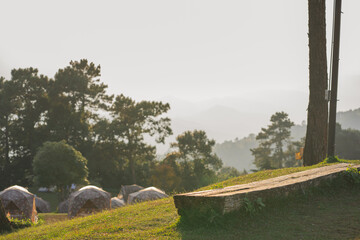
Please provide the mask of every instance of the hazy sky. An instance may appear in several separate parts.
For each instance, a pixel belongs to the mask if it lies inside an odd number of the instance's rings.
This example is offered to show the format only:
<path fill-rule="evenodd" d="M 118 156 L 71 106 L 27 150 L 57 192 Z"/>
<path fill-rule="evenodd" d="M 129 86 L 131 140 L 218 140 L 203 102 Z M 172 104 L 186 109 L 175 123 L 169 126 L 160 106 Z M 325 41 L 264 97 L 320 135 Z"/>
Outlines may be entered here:
<path fill-rule="evenodd" d="M 274 95 L 287 90 L 294 99 L 290 102 L 287 95 L 281 102 L 284 106 L 289 102 L 290 115 L 297 111 L 301 113 L 295 120 L 299 121 L 306 118 L 308 93 L 307 0 L 258 0 L 244 1 L 182 0 L 174 1 L 170 0 L 86 1 L 74 0 L 70 1 L 2 0 L 0 4 L 1 43 L 0 48 L 0 76 L 9 77 L 12 68 L 33 66 L 38 68 L 40 72 L 52 77 L 57 69 L 67 66 L 70 60 L 85 58 L 102 66 L 102 81 L 109 85 L 109 92 L 117 94 L 123 93 L 136 99 L 156 99 L 177 98 L 192 101 L 199 101 L 216 98 L 238 97 L 244 99 L 257 99 L 270 103 Z M 346 110 L 360 107 L 359 91 L 360 87 L 360 0 L 345 0 L 343 4 L 343 12 L 340 57 L 339 101 L 338 110 Z M 333 1 L 327 1 L 328 13 L 328 48 L 330 45 Z"/>

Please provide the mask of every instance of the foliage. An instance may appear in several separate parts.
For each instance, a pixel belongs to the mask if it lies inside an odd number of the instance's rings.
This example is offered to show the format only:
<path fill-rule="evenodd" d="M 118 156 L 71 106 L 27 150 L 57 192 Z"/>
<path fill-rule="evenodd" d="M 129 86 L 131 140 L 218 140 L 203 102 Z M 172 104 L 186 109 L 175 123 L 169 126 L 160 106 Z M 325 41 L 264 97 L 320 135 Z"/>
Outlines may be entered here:
<path fill-rule="evenodd" d="M 108 96 L 105 92 L 107 85 L 100 82 L 100 66 L 93 63 L 89 63 L 85 58 L 79 61 L 71 61 L 69 66 L 63 69 L 59 69 L 55 75 L 54 80 L 50 81 L 49 87 L 50 107 L 48 115 L 48 125 L 52 132 L 52 141 L 58 141 L 64 139 L 70 144 L 78 149 L 82 150 L 86 140 L 90 138 L 91 125 L 92 121 L 98 120 L 98 111 L 107 109 L 112 100 L 112 96 Z"/>
<path fill-rule="evenodd" d="M 290 142 L 290 130 L 294 123 L 288 118 L 288 114 L 284 112 L 277 112 L 270 117 L 271 124 L 266 128 L 262 128 L 260 133 L 255 137 L 259 142 L 259 146 L 250 150 L 255 158 L 254 162 L 257 167 L 261 170 L 268 169 L 272 169 L 285 167 L 294 166 L 296 162 L 294 159 L 295 152 L 299 151 L 301 144 L 300 142 Z M 284 151 L 284 149 L 287 145 L 287 151 Z"/>
<path fill-rule="evenodd" d="M 129 170 L 131 174 L 132 184 L 137 182 L 136 176 L 140 173 L 136 171 L 141 166 L 150 162 L 155 159 L 155 147 L 149 145 L 145 143 L 144 138 L 146 136 L 155 137 L 156 142 L 160 143 L 164 143 L 166 137 L 172 134 L 172 131 L 170 127 L 170 119 L 166 117 L 160 117 L 170 109 L 170 105 L 161 102 L 147 101 L 136 102 L 132 99 L 121 94 L 116 97 L 115 101 L 111 107 L 111 112 L 113 119 L 110 126 L 113 131 L 115 139 L 123 144 L 124 148 L 122 153 L 124 158 L 128 162 Z"/>
<path fill-rule="evenodd" d="M 247 172 L 244 168 L 243 172 L 239 172 L 236 168 L 232 167 L 223 167 L 216 173 L 218 181 L 224 181 L 231 178 L 237 177 L 241 175 L 246 175 L 247 173 Z"/>
<path fill-rule="evenodd" d="M 340 159 L 336 156 L 332 156 L 328 157 L 322 162 L 327 163 L 333 163 L 340 162 Z"/>
<path fill-rule="evenodd" d="M 204 186 L 216 181 L 216 171 L 220 169 L 222 165 L 221 159 L 212 151 L 216 141 L 208 139 L 205 132 L 200 130 L 195 130 L 193 131 L 187 131 L 176 137 L 176 142 L 171 144 L 174 151 L 168 154 L 163 161 L 164 163 L 168 163 L 181 178 L 180 184 L 176 190 L 180 191 L 185 190 L 191 190 L 199 187 Z"/>
<path fill-rule="evenodd" d="M 63 141 L 59 142 L 45 142 L 35 155 L 33 164 L 35 177 L 34 180 L 37 186 L 42 186 L 46 187 L 55 186 L 59 192 L 61 200 L 66 197 L 66 192 L 72 184 L 82 184 L 87 183 L 87 178 L 88 172 L 86 164 L 87 164 L 87 160 L 83 157 L 81 153 Z"/>
<path fill-rule="evenodd" d="M 352 184 L 360 184 L 360 173 L 358 169 L 356 168 L 350 167 L 352 168 L 347 168 L 347 169 L 344 174 L 346 180 Z"/>
<path fill-rule="evenodd" d="M 259 211 L 263 208 L 265 207 L 265 205 L 262 200 L 262 198 L 258 198 L 254 201 L 252 201 L 246 197 L 243 200 L 244 207 L 246 212 L 247 213 L 251 216 L 253 216 Z"/>
<path fill-rule="evenodd" d="M 161 162 L 155 166 L 152 173 L 150 183 L 151 181 L 151 185 L 156 186 L 161 189 L 168 193 L 173 191 L 177 189 L 179 189 L 181 181 L 181 176 L 178 175 L 175 170 L 171 165 L 164 162 Z"/>
<path fill-rule="evenodd" d="M 213 184 L 211 187 L 211 189 L 219 189 L 224 188 L 223 183 L 219 182 L 221 183 Z"/>
<path fill-rule="evenodd" d="M 21 219 L 11 218 L 10 221 L 11 227 L 14 229 L 20 229 L 30 227 L 35 225 L 37 223 L 33 223 L 30 219 Z"/>
<path fill-rule="evenodd" d="M 11 184 L 16 179 L 18 184 L 30 184 L 32 177 L 32 159 L 36 153 L 36 149 L 43 143 L 41 139 L 45 136 L 44 123 L 44 116 L 48 104 L 46 90 L 48 81 L 47 77 L 38 74 L 38 70 L 33 68 L 20 69 L 11 70 L 11 80 L 7 81 L 2 77 L 0 81 L 0 131 L 1 135 L 0 146 L 1 153 L 0 160 L 0 168 L 2 179 L 1 183 L 5 185 Z"/>
<path fill-rule="evenodd" d="M 21 68 L 12 70 L 10 81 L 0 76 L 0 189 L 15 184 L 26 186 L 31 186 L 34 177 L 33 168 L 33 160 L 38 148 L 48 141 L 53 142 L 64 140 L 80 152 L 88 160 L 89 178 L 92 182 L 97 182 L 106 187 L 117 187 L 135 182 L 147 185 L 155 159 L 155 147 L 145 143 L 144 138 L 154 137 L 157 142 L 164 142 L 165 138 L 171 134 L 170 119 L 162 115 L 171 108 L 168 103 L 144 101 L 137 102 L 121 94 L 114 100 L 114 96 L 106 94 L 107 86 L 101 80 L 101 67 L 85 59 L 77 61 L 71 61 L 69 65 L 58 70 L 53 78 L 39 74 L 36 68 Z"/>
<path fill-rule="evenodd" d="M 360 210 L 357 206 L 360 195 L 360 191 L 356 190 L 342 189 L 334 192 L 315 195 L 310 198 L 305 197 L 297 198 L 287 201 L 266 202 L 266 207 L 257 215 L 253 216 L 234 214 L 222 219 L 223 223 L 211 227 L 194 225 L 183 225 L 178 215 L 172 198 L 168 198 L 159 200 L 132 205 L 86 217 L 53 223 L 48 225 L 44 224 L 38 227 L 23 229 L 0 237 L 0 239 L 50 239 L 54 238 L 65 239 L 179 239 L 293 239 L 354 239 L 360 234 L 359 227 L 360 221 L 358 217 Z M 315 166 L 261 171 L 236 178 L 236 183 L 233 179 L 224 183 L 224 185 L 245 183 L 256 179 L 263 180 L 271 177 L 288 174 L 289 172 L 300 171 L 321 166 Z"/>

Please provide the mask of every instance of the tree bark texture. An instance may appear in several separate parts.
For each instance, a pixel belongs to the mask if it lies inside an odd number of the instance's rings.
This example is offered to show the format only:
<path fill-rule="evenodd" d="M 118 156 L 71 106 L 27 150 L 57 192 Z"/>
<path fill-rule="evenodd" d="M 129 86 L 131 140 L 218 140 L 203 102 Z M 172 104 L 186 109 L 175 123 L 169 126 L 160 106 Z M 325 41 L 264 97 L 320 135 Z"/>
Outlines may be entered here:
<path fill-rule="evenodd" d="M 309 20 L 308 24 L 309 28 L 309 88 L 310 92 L 308 110 L 308 115 L 306 137 L 304 152 L 304 165 L 307 166 L 322 162 L 326 157 L 327 144 L 328 114 L 328 103 L 325 99 L 325 91 L 327 88 L 327 67 L 326 44 L 326 21 L 325 0 L 308 0 L 308 14 Z"/>

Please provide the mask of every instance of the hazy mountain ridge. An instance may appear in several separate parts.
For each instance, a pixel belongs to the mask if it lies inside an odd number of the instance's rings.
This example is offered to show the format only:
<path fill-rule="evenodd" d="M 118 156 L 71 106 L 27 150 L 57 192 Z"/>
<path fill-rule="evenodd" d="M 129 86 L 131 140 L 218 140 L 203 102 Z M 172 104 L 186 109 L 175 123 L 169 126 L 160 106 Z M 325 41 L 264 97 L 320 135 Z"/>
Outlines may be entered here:
<path fill-rule="evenodd" d="M 165 145 L 157 145 L 158 153 L 163 155 L 169 152 L 169 143 L 174 142 L 176 137 L 185 131 L 197 129 L 205 131 L 210 139 L 214 139 L 217 143 L 215 151 L 222 160 L 226 166 L 233 166 L 241 171 L 244 169 L 249 170 L 255 168 L 252 162 L 253 158 L 249 149 L 256 147 L 257 143 L 255 137 L 262 127 L 266 127 L 269 123 L 270 116 L 277 111 L 284 111 L 288 113 L 291 120 L 297 124 L 292 129 L 292 140 L 296 141 L 305 136 L 306 130 L 306 107 L 298 103 L 296 99 L 301 98 L 303 94 L 295 91 L 283 91 L 279 90 L 271 99 L 271 101 L 261 101 L 254 95 L 252 99 L 234 98 L 230 97 L 226 98 L 216 98 L 208 100 L 193 102 L 169 97 L 161 100 L 170 103 L 171 109 L 169 116 L 172 120 L 173 135 L 168 138 Z M 337 113 L 337 119 L 344 129 L 349 128 L 360 129 L 360 109 L 345 111 Z M 296 108 L 290 106 L 297 106 Z"/>
<path fill-rule="evenodd" d="M 228 166 L 232 166 L 236 168 L 240 171 L 244 169 L 248 170 L 257 168 L 253 164 L 253 157 L 251 153 L 250 149 L 259 146 L 255 138 L 256 134 L 250 134 L 250 135 L 241 139 L 229 140 L 222 143 L 218 143 L 215 147 L 214 151 L 223 161 L 224 165 Z M 343 129 L 351 128 L 353 129 L 360 130 L 360 107 L 359 109 L 351 110 L 337 113 L 337 122 L 340 123 Z M 306 124 L 292 126 L 291 133 L 292 140 L 296 141 L 300 139 L 305 136 L 306 132 Z"/>
<path fill-rule="evenodd" d="M 172 97 L 167 97 L 156 100 L 160 101 L 170 103 L 171 109 L 168 114 L 172 121 L 173 135 L 168 138 L 165 145 L 157 145 L 157 150 L 159 154 L 163 154 L 169 150 L 169 143 L 174 142 L 176 137 L 185 131 L 197 129 L 206 131 L 209 138 L 214 139 L 219 143 L 230 139 L 241 138 L 247 136 L 252 133 L 257 133 L 262 127 L 267 125 L 272 114 L 278 111 L 284 111 L 288 113 L 291 119 L 297 123 L 301 123 L 306 115 L 306 101 L 309 93 L 293 90 L 270 90 L 260 89 L 256 92 L 250 92 L 245 89 L 239 89 L 239 97 L 224 97 L 198 101 L 185 100 Z"/>
<path fill-rule="evenodd" d="M 351 110 L 350 110 L 343 112 L 338 112 L 337 115 L 337 122 L 339 122 L 344 129 L 350 128 L 360 130 L 360 108 L 357 109 Z"/>

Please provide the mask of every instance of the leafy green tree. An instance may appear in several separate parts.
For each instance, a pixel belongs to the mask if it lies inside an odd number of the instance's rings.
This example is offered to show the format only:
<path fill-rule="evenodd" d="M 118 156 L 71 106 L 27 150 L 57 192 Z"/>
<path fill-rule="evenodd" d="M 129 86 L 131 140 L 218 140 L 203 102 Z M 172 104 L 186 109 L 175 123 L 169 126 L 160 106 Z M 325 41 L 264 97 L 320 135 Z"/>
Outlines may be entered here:
<path fill-rule="evenodd" d="M 302 147 L 304 147 L 305 141 L 305 137 L 298 141 L 292 141 L 288 143 L 287 148 L 285 152 L 285 157 L 284 164 L 283 162 L 284 167 L 299 167 L 303 165 L 303 160 L 299 160 L 295 158 L 295 154 L 299 152 Z"/>
<path fill-rule="evenodd" d="M 87 165 L 87 161 L 80 152 L 76 150 L 71 146 L 65 143 L 65 141 L 58 142 L 45 142 L 35 155 L 33 166 L 35 176 L 34 180 L 36 185 L 45 187 L 56 186 L 58 192 L 61 199 L 65 198 L 68 192 L 69 187 L 73 184 L 80 184 L 87 183 L 87 178 L 88 172 Z"/>
<path fill-rule="evenodd" d="M 10 81 L 6 81 L 4 77 L 0 77 L 0 151 L 1 149 L 0 156 L 0 188 L 2 189 L 10 185 L 11 181 L 10 165 L 11 165 L 10 155 L 11 147 L 11 135 L 12 131 L 11 131 L 13 123 L 12 119 L 14 115 L 15 111 L 15 104 L 14 99 L 16 94 L 14 92 Z"/>
<path fill-rule="evenodd" d="M 181 182 L 181 178 L 177 173 L 175 168 L 171 165 L 165 162 L 161 162 L 155 166 L 152 172 L 151 178 L 150 183 L 151 181 L 151 185 L 155 186 L 167 192 L 171 192 L 175 190 L 178 190 Z"/>
<path fill-rule="evenodd" d="M 288 114 L 284 112 L 277 112 L 272 115 L 270 120 L 271 124 L 266 128 L 262 128 L 260 133 L 255 137 L 259 142 L 259 147 L 250 150 L 255 158 L 254 162 L 256 166 L 260 169 L 267 169 L 282 168 L 287 157 L 284 151 L 284 147 L 290 142 L 291 128 L 295 124 L 288 118 Z"/>
<path fill-rule="evenodd" d="M 262 170 L 267 169 L 271 169 L 275 168 L 272 165 L 272 160 L 271 153 L 272 155 L 271 143 L 268 141 L 261 141 L 258 147 L 256 148 L 250 149 L 251 152 L 255 159 L 254 158 L 254 163 L 258 169 Z"/>
<path fill-rule="evenodd" d="M 32 182 L 32 161 L 35 155 L 37 149 L 42 143 L 44 138 L 46 138 L 46 134 L 45 130 L 46 124 L 45 120 L 48 107 L 47 89 L 48 85 L 48 78 L 42 75 L 38 75 L 38 70 L 34 68 L 21 68 L 12 70 L 11 75 L 11 82 L 12 90 L 15 94 L 12 100 L 14 101 L 16 108 L 13 115 L 11 132 L 12 138 L 12 161 L 14 178 L 18 180 L 22 179 L 19 183 L 27 185 Z"/>
<path fill-rule="evenodd" d="M 161 102 L 147 101 L 136 102 L 132 99 L 121 94 L 122 95 L 117 96 L 111 108 L 111 114 L 113 118 L 110 128 L 114 137 L 123 147 L 122 155 L 128 164 L 131 176 L 132 183 L 137 183 L 137 176 L 149 176 L 150 172 L 148 167 L 143 167 L 149 164 L 155 159 L 155 147 L 145 143 L 144 138 L 145 136 L 154 137 L 157 143 L 164 143 L 166 137 L 172 134 L 172 131 L 170 127 L 170 119 L 167 117 L 162 117 L 170 108 L 170 104 L 165 104 Z"/>
<path fill-rule="evenodd" d="M 197 130 L 192 131 L 187 131 L 177 137 L 175 143 L 170 144 L 176 150 L 170 155 L 175 157 L 180 166 L 180 170 L 182 179 L 182 186 L 184 190 L 188 190 L 207 185 L 215 181 L 216 181 L 216 171 L 222 167 L 222 161 L 217 155 L 212 152 L 216 141 L 208 139 L 205 131 Z"/>
<path fill-rule="evenodd" d="M 47 89 L 48 79 L 42 75 L 38 76 L 38 69 L 30 68 L 23 69 L 19 68 L 11 71 L 11 80 L 7 81 L 3 78 L 0 79 L 0 129 L 1 135 L 0 148 L 2 152 L 1 156 L 2 160 L 1 170 L 3 170 L 5 179 L 1 182 L 7 185 L 16 183 L 27 185 L 32 181 L 32 160 L 36 152 L 36 149 L 41 145 L 45 135 L 44 127 L 45 123 L 45 117 L 47 109 Z"/>
<path fill-rule="evenodd" d="M 220 169 L 217 173 L 218 182 L 219 181 L 224 181 L 228 179 L 236 177 L 247 174 L 246 170 L 242 171 L 244 172 L 239 172 L 236 168 L 227 166 Z"/>
<path fill-rule="evenodd" d="M 51 106 L 49 111 L 47 123 L 51 132 L 52 140 L 58 141 L 64 139 L 70 144 L 85 153 L 92 146 L 85 143 L 91 139 L 91 125 L 98 121 L 99 111 L 103 110 L 107 110 L 112 101 L 113 97 L 106 94 L 107 85 L 100 81 L 101 69 L 100 65 L 96 66 L 93 62 L 89 62 L 84 58 L 79 61 L 71 61 L 69 66 L 63 69 L 59 69 L 55 76 L 54 80 L 50 82 L 50 88 L 49 93 Z"/>
<path fill-rule="evenodd" d="M 125 147 L 123 143 L 117 140 L 116 136 L 114 134 L 115 129 L 113 129 L 113 126 L 109 120 L 105 119 L 101 119 L 92 126 L 92 135 L 93 142 L 92 147 L 88 150 L 86 154 L 88 162 L 89 176 L 88 178 L 91 183 L 94 182 L 99 183 L 101 186 L 115 188 L 119 187 L 126 182 L 125 172 L 126 162 L 123 156 L 123 152 Z"/>

